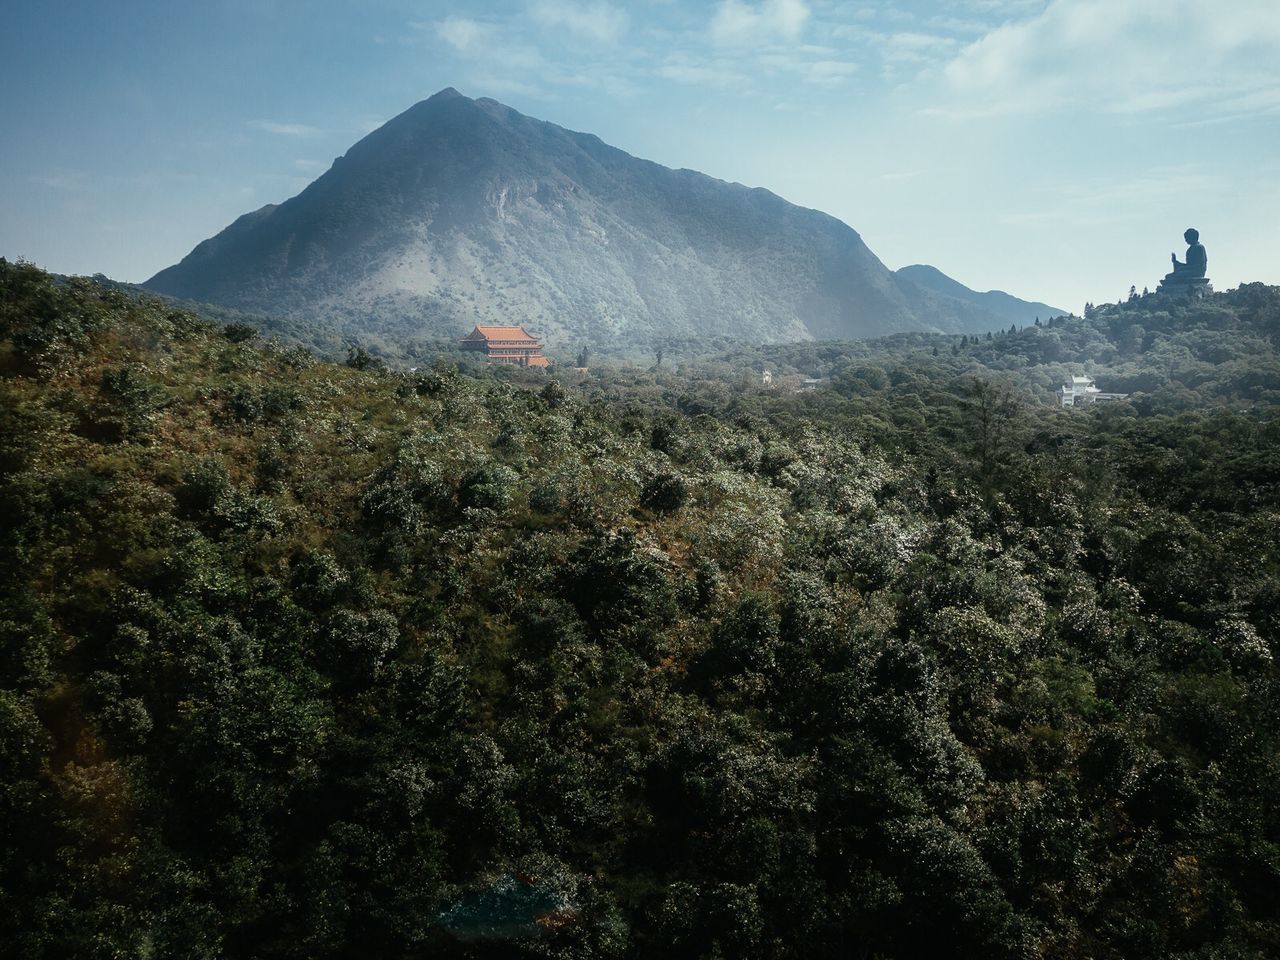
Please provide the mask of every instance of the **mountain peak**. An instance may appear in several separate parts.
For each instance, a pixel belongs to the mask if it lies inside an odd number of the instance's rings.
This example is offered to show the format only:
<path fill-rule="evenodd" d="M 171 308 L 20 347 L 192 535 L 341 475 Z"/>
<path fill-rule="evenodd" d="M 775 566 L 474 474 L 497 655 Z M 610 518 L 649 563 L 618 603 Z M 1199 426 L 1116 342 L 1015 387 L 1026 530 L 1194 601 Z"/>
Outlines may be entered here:
<path fill-rule="evenodd" d="M 991 329 L 998 325 L 981 306 L 957 312 L 956 302 L 895 278 L 850 227 L 825 214 L 791 205 L 774 194 L 637 159 L 594 138 L 534 119 L 492 99 L 471 99 L 449 86 L 400 114 L 356 143 L 330 170 L 291 200 L 238 222 L 147 282 L 158 292 L 260 312 L 305 317 L 338 326 L 351 335 L 458 336 L 476 323 L 525 323 L 552 344 L 590 342 L 603 346 L 679 337 L 720 337 L 751 343 L 868 336 L 910 329 Z"/>
<path fill-rule="evenodd" d="M 427 116 L 431 116 L 442 110 L 457 106 L 472 105 L 478 102 L 461 93 L 455 88 L 451 86 L 442 89 L 423 100 L 417 102 L 407 109 L 387 122 L 387 125 L 394 125 L 399 119 L 417 119 Z"/>

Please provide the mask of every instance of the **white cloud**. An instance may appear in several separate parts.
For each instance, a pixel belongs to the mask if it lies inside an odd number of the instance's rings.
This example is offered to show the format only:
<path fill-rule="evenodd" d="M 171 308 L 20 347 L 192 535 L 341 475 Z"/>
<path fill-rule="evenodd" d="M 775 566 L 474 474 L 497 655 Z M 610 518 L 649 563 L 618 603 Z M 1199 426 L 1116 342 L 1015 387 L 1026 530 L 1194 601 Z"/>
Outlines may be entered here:
<path fill-rule="evenodd" d="M 1007 211 L 996 215 L 997 222 L 1010 225 L 1051 224 L 1075 227 L 1095 227 L 1122 222 L 1150 220 L 1152 209 L 1173 209 L 1184 197 L 1212 198 L 1216 206 L 1229 186 L 1222 177 L 1205 171 L 1197 163 L 1152 168 L 1137 176 L 1120 179 L 1112 177 L 1083 179 L 1073 183 L 1065 183 L 1043 191 L 1043 206 L 1039 208 Z"/>
<path fill-rule="evenodd" d="M 902 0 L 888 0 L 878 3 L 865 3 L 861 6 L 853 6 L 846 0 L 836 6 L 835 12 L 841 17 L 863 22 L 884 21 L 895 23 L 907 23 L 917 20 L 916 12 L 903 8 Z M 831 3 L 821 2 L 817 5 L 830 11 Z"/>
<path fill-rule="evenodd" d="M 1280 106 L 1280 21 L 1275 0 L 1232 0 L 1229 12 L 1199 0 L 1053 0 L 1038 16 L 1001 26 L 961 50 L 943 71 L 951 92 L 961 97 L 964 105 L 940 112 L 977 114 L 1040 111 L 1065 107 L 1079 107 L 1127 114 L 1181 108 L 1270 110 Z"/>
<path fill-rule="evenodd" d="M 532 17 L 544 25 L 563 28 L 576 36 L 602 44 L 616 43 L 626 33 L 631 20 L 625 11 L 606 2 L 579 3 L 568 0 L 538 0 L 531 8 Z"/>
<path fill-rule="evenodd" d="M 803 82 L 821 86 L 834 87 L 842 84 L 857 73 L 860 68 L 857 62 L 827 58 L 811 59 L 786 52 L 770 52 L 757 57 L 755 71 L 757 75 L 762 71 L 770 77 L 779 73 L 790 73 L 800 78 Z"/>
<path fill-rule="evenodd" d="M 887 32 L 862 25 L 845 23 L 833 27 L 830 32 L 833 37 L 864 49 L 867 55 L 878 56 L 885 66 L 887 74 L 902 68 L 909 69 L 918 66 L 939 66 L 949 61 L 961 45 L 961 41 L 954 37 L 918 30 L 906 30 Z"/>
<path fill-rule="evenodd" d="M 935 29 L 956 33 L 969 34 L 984 34 L 990 29 L 991 24 L 978 19 L 970 19 L 940 15 L 935 15 L 928 20 L 928 26 Z"/>
<path fill-rule="evenodd" d="M 248 121 L 248 126 L 258 130 L 282 136 L 299 137 L 307 137 L 316 136 L 323 132 L 317 127 L 296 123 L 284 123 L 260 119 Z"/>
<path fill-rule="evenodd" d="M 711 23 L 711 37 L 717 44 L 754 44 L 798 39 L 811 13 L 804 0 L 764 0 L 756 4 L 745 3 L 740 0 L 721 0 Z"/>
<path fill-rule="evenodd" d="M 492 33 L 492 25 L 469 18 L 451 16 L 433 24 L 438 36 L 455 49 L 463 51 L 473 48 L 489 39 Z"/>
<path fill-rule="evenodd" d="M 512 41 L 512 30 L 496 23 L 452 16 L 439 21 L 413 23 L 414 28 L 434 30 L 437 36 L 456 51 L 461 58 L 486 65 L 502 73 L 540 69 L 546 65 L 537 47 Z M 504 92 L 523 92 L 527 87 L 514 87 L 506 85 Z M 486 73 L 486 79 L 496 74 Z"/>
<path fill-rule="evenodd" d="M 81 171 L 63 171 L 31 176 L 27 178 L 33 183 L 52 189 L 64 191 L 82 191 L 88 189 L 90 182 L 88 175 Z"/>
<path fill-rule="evenodd" d="M 487 95 L 505 96 L 515 94 L 533 99 L 546 100 L 553 99 L 552 93 L 538 84 L 524 81 L 514 76 L 495 72 L 481 70 L 470 75 L 469 82 Z"/>
<path fill-rule="evenodd" d="M 833 60 L 821 60 L 804 65 L 803 77 L 806 82 L 822 86 L 838 86 L 855 74 L 859 68 L 855 62 Z"/>
<path fill-rule="evenodd" d="M 936 60 L 954 50 L 959 43 L 952 38 L 917 32 L 901 32 L 884 36 L 881 40 L 880 49 L 885 60 L 906 63 L 923 63 Z"/>
<path fill-rule="evenodd" d="M 730 66 L 720 63 L 694 63 L 679 59 L 669 61 L 658 68 L 657 73 L 661 77 L 678 82 L 698 86 L 705 86 L 721 89 L 740 89 L 750 81 L 748 77 Z"/>
<path fill-rule="evenodd" d="M 1046 5 L 1046 0 L 962 0 L 960 6 L 973 12 L 985 15 L 1002 16 L 1026 15 L 1038 11 Z"/>

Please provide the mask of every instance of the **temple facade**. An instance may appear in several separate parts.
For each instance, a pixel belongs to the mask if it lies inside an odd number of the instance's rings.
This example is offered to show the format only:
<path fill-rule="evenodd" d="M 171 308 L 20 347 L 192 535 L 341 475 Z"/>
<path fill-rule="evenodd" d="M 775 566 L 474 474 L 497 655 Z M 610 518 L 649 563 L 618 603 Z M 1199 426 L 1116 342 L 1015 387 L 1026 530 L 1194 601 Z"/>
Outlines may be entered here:
<path fill-rule="evenodd" d="M 460 341 L 463 349 L 483 352 L 488 362 L 531 367 L 548 367 L 549 361 L 541 352 L 543 346 L 540 340 L 527 332 L 522 326 L 501 326 L 477 325 L 474 330 Z"/>
<path fill-rule="evenodd" d="M 1061 406 L 1066 407 L 1089 405 L 1094 403 L 1125 399 L 1129 395 L 1117 393 L 1105 393 L 1098 389 L 1093 378 L 1085 376 L 1073 376 L 1070 382 L 1063 385 L 1057 395 Z"/>

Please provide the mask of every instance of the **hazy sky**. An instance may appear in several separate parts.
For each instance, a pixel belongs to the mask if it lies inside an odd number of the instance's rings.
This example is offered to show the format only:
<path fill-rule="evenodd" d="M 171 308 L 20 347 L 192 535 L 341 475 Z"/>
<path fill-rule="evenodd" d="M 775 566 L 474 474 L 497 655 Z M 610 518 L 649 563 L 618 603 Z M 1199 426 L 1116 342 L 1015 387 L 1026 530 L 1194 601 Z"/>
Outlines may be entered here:
<path fill-rule="evenodd" d="M 1280 0 L 709 0 L 496 0 L 492 2 L 237 0 L 46 3 L 8 4 L 0 36 L 0 256 L 27 258 L 54 270 L 142 281 L 250 209 L 294 195 L 367 131 L 444 86 L 498 99 L 528 114 L 597 135 L 635 155 L 768 189 L 847 221 L 890 267 L 927 261 L 976 289 L 998 288 L 1076 310 L 1158 282 L 1187 225 L 1200 228 L 1218 290 L 1254 279 L 1280 284 Z"/>

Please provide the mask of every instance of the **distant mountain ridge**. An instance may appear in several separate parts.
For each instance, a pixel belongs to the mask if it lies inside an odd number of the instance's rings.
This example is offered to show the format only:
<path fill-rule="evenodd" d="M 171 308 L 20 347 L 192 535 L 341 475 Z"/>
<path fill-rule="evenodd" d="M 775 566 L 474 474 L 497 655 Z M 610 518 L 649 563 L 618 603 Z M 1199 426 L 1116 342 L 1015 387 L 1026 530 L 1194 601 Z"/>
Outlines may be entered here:
<path fill-rule="evenodd" d="M 981 292 L 973 290 L 930 265 L 918 264 L 906 266 L 895 271 L 896 277 L 938 294 L 971 303 L 994 316 L 1002 317 L 1009 323 L 1024 324 L 1038 318 L 1047 319 L 1052 316 L 1064 315 L 1068 312 L 1041 302 L 1029 302 L 999 290 Z"/>
<path fill-rule="evenodd" d="M 906 330 L 974 332 L 1005 326 L 1006 314 L 964 287 L 960 294 L 896 275 L 881 263 L 852 228 L 831 216 L 789 203 L 771 193 L 638 159 L 593 137 L 525 116 L 491 99 L 473 100 L 449 88 L 412 107 L 361 140 L 296 197 L 246 214 L 145 285 L 172 296 L 321 323 L 351 335 L 391 338 L 461 335 L 475 322 L 520 322 L 541 333 L 551 347 L 576 343 L 654 342 L 669 337 L 718 336 L 753 343 L 874 336 Z"/>

